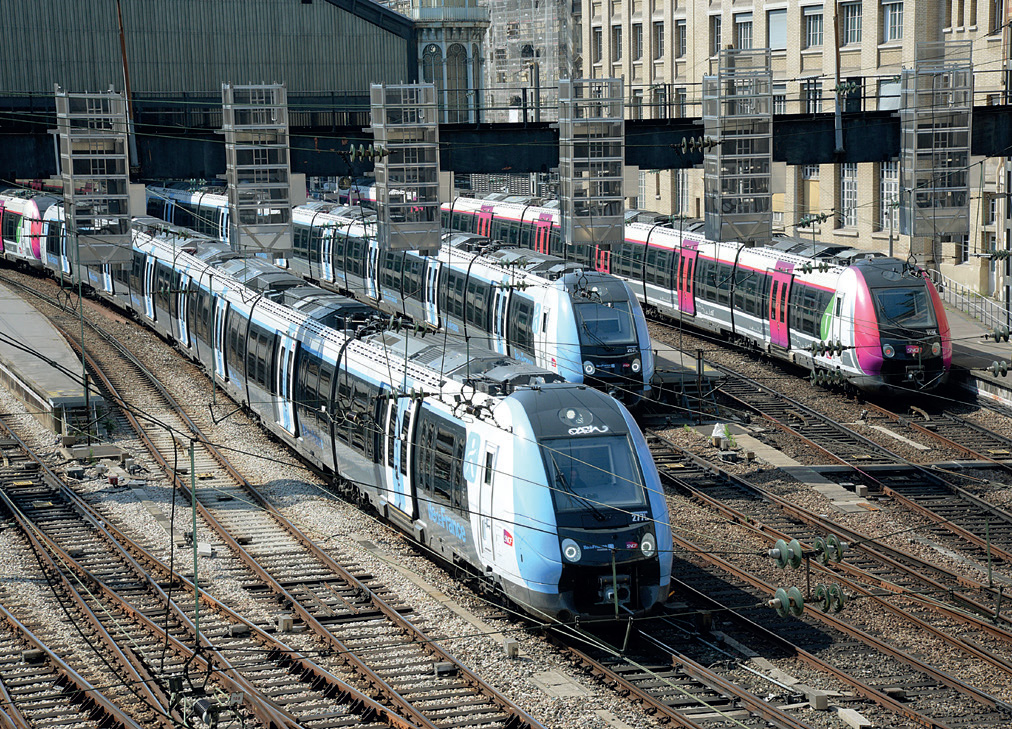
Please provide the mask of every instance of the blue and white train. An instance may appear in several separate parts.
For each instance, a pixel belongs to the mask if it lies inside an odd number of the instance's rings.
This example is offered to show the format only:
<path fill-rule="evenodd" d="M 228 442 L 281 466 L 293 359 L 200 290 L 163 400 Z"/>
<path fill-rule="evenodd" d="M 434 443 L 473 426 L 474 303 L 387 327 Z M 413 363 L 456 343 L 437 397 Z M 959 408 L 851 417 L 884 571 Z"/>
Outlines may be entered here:
<path fill-rule="evenodd" d="M 557 374 L 474 345 L 383 328 L 346 333 L 361 317 L 363 305 L 319 288 L 260 259 L 233 253 L 222 243 L 149 217 L 135 220 L 131 266 L 77 272 L 66 256 L 60 204 L 46 209 L 40 234 L 54 246 L 46 268 L 73 281 L 81 274 L 97 295 L 129 310 L 201 364 L 220 386 L 259 417 L 265 427 L 318 467 L 341 475 L 342 488 L 445 560 L 471 571 L 487 588 L 498 590 L 536 618 L 567 620 L 583 617 L 645 614 L 667 598 L 672 558 L 672 540 L 667 507 L 654 463 L 639 428 L 621 402 L 585 385 L 562 382 Z"/>
<path fill-rule="evenodd" d="M 446 236 L 438 256 L 424 256 L 416 252 L 383 252 L 377 243 L 375 221 L 359 208 L 313 201 L 293 210 L 294 240 L 290 269 L 323 286 L 349 293 L 385 311 L 404 315 L 462 339 L 547 369 L 574 383 L 586 382 L 632 402 L 649 389 L 654 372 L 653 354 L 643 312 L 630 287 L 620 279 L 553 255 L 507 247 L 491 248 L 488 240 L 473 236 Z M 148 187 L 148 214 L 220 238 L 227 232 L 227 199 L 220 190 Z"/>

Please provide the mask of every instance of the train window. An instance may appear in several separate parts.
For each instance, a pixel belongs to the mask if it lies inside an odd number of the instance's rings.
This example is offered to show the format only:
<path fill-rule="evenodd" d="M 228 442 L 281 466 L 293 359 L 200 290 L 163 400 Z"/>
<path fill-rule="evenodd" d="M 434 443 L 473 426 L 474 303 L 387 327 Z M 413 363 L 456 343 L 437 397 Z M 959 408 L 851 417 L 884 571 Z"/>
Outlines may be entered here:
<path fill-rule="evenodd" d="M 300 224 L 293 225 L 293 258 L 308 259 L 308 230 L 307 226 Z"/>
<path fill-rule="evenodd" d="M 402 421 L 401 429 L 400 458 L 400 473 L 405 476 L 408 475 L 408 443 L 410 439 L 411 413 L 411 406 L 405 412 Z"/>
<path fill-rule="evenodd" d="M 321 249 L 323 234 L 323 228 L 315 226 L 310 229 L 309 243 L 308 260 L 312 262 L 316 262 L 320 260 L 321 256 Z"/>
<path fill-rule="evenodd" d="M 490 286 L 482 281 L 471 279 L 467 285 L 466 316 L 464 321 L 487 331 L 487 317 L 489 309 L 488 305 L 491 290 Z"/>
<path fill-rule="evenodd" d="M 247 378 L 270 391 L 274 364 L 275 334 L 257 324 L 250 324 L 249 331 L 247 357 Z"/>
<path fill-rule="evenodd" d="M 246 354 L 246 317 L 235 309 L 230 307 L 227 320 L 227 333 L 226 362 L 233 370 L 240 373 L 244 371 L 244 362 Z"/>
<path fill-rule="evenodd" d="M 294 401 L 298 414 L 299 420 L 303 427 L 310 427 L 315 430 L 319 428 L 319 422 L 321 415 L 319 409 L 325 402 L 320 396 L 319 388 L 321 360 L 318 355 L 300 347 L 297 353 L 296 374 L 294 386 Z"/>
<path fill-rule="evenodd" d="M 58 256 L 61 254 L 61 246 L 64 224 L 58 221 L 50 221 L 48 225 L 47 234 L 47 250 L 51 255 Z"/>
<path fill-rule="evenodd" d="M 146 211 L 149 216 L 160 218 L 164 218 L 166 203 L 164 199 L 152 196 L 147 199 Z"/>
<path fill-rule="evenodd" d="M 442 428 L 437 428 L 433 445 L 432 474 L 431 479 L 433 492 L 444 496 L 448 500 L 452 499 L 454 460 L 456 443 L 453 433 Z"/>
<path fill-rule="evenodd" d="M 645 260 L 645 265 L 644 278 L 647 283 L 655 283 L 656 279 L 656 274 L 658 267 L 658 251 L 656 248 L 648 247 L 646 251 Z"/>
<path fill-rule="evenodd" d="M 11 241 L 17 240 L 17 230 L 21 223 L 22 219 L 22 215 L 8 209 L 4 211 L 2 228 L 3 228 L 2 235 L 4 239 Z"/>
<path fill-rule="evenodd" d="M 420 302 L 423 298 L 423 279 L 424 261 L 415 254 L 406 253 L 404 260 L 404 270 L 402 280 L 402 288 L 403 296 L 407 299 L 412 299 Z"/>
<path fill-rule="evenodd" d="M 716 302 L 716 268 L 715 263 L 711 260 L 699 257 L 695 268 L 696 284 L 695 290 L 696 296 L 706 301 Z"/>
<path fill-rule="evenodd" d="M 792 289 L 790 297 L 791 309 L 791 326 L 797 330 L 817 338 L 820 334 L 822 316 L 832 297 L 832 293 L 811 287 L 795 283 Z"/>
<path fill-rule="evenodd" d="M 510 300 L 508 320 L 509 328 L 507 333 L 509 343 L 515 348 L 533 356 L 533 333 L 532 320 L 534 308 L 533 301 L 527 297 L 514 294 Z"/>
<path fill-rule="evenodd" d="M 339 233 L 334 236 L 333 252 L 333 264 L 336 269 L 344 272 L 345 266 L 345 256 L 347 241 L 347 235 Z"/>
<path fill-rule="evenodd" d="M 359 277 L 364 276 L 365 260 L 365 254 L 367 243 L 364 239 L 356 237 L 348 237 L 346 258 L 348 273 Z"/>
<path fill-rule="evenodd" d="M 565 253 L 564 246 L 561 240 L 559 230 L 553 227 L 549 235 L 549 254 L 561 257 L 565 257 Z"/>
<path fill-rule="evenodd" d="M 716 262 L 716 273 L 717 303 L 730 307 L 730 299 L 731 283 L 733 276 L 733 265 L 722 262 Z"/>
<path fill-rule="evenodd" d="M 761 313 L 759 307 L 759 279 L 756 271 L 741 268 L 737 268 L 735 274 L 734 307 L 737 311 L 747 314 L 756 315 Z"/>
<path fill-rule="evenodd" d="M 633 278 L 640 279 L 643 275 L 644 250 L 645 246 L 641 245 L 634 245 L 630 253 L 628 260 L 629 271 L 628 275 Z"/>
<path fill-rule="evenodd" d="M 463 319 L 465 307 L 464 302 L 465 275 L 451 270 L 447 272 L 445 290 L 446 302 L 445 311 L 447 315 L 459 319 Z"/>

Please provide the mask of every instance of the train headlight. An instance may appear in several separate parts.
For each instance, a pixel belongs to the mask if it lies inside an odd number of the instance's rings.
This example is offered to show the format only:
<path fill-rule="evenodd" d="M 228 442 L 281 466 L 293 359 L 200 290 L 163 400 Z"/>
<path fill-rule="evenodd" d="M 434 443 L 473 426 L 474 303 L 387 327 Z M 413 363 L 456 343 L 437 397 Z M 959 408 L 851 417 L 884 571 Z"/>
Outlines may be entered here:
<path fill-rule="evenodd" d="M 895 354 L 895 350 L 893 346 L 889 344 L 885 344 L 882 348 L 882 352 L 886 358 L 892 358 Z"/>
<path fill-rule="evenodd" d="M 581 548 L 579 546 L 572 538 L 565 538 L 561 544 L 563 557 L 567 562 L 576 563 L 580 561 L 582 554 Z"/>
<path fill-rule="evenodd" d="M 640 358 L 635 358 L 631 363 L 631 368 L 633 373 L 639 373 L 642 368 L 642 364 Z"/>
<path fill-rule="evenodd" d="M 640 543 L 640 547 L 644 557 L 650 558 L 656 555 L 657 551 L 656 540 L 655 535 L 648 533 L 643 535 Z"/>
<path fill-rule="evenodd" d="M 585 374 L 589 376 L 593 375 L 596 371 L 596 366 L 590 361 L 588 360 L 583 362 L 583 370 Z"/>
<path fill-rule="evenodd" d="M 941 346 L 940 342 L 933 342 L 931 346 L 931 352 L 933 356 L 938 356 L 941 352 Z"/>

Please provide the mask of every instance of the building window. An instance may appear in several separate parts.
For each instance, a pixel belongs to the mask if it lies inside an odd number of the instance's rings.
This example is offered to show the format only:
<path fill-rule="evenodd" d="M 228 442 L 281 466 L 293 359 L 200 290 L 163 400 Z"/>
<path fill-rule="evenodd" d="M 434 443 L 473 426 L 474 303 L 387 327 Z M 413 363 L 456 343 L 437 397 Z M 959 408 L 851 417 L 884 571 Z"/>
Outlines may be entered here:
<path fill-rule="evenodd" d="M 801 81 L 802 97 L 802 102 L 805 113 L 822 113 L 822 85 L 820 81 L 812 79 Z"/>
<path fill-rule="evenodd" d="M 643 117 L 642 111 L 643 105 L 643 89 L 635 89 L 632 94 L 631 103 L 630 118 L 635 119 L 642 119 Z"/>
<path fill-rule="evenodd" d="M 636 209 L 641 210 L 646 208 L 646 190 L 647 186 L 646 181 L 646 177 L 647 173 L 642 170 L 639 172 L 638 187 L 638 193 Z"/>
<path fill-rule="evenodd" d="M 851 228 L 857 227 L 857 163 L 842 163 L 840 167 L 840 227 Z"/>
<path fill-rule="evenodd" d="M 786 105 L 787 87 L 786 83 L 774 83 L 772 88 L 773 100 L 773 114 L 786 114 Z"/>
<path fill-rule="evenodd" d="M 674 90 L 674 102 L 676 117 L 679 118 L 685 118 L 687 115 L 687 91 L 685 87 L 679 87 Z"/>
<path fill-rule="evenodd" d="M 667 118 L 668 114 L 667 107 L 667 90 L 664 84 L 659 84 L 652 87 L 652 104 L 654 109 L 653 118 L 663 119 Z"/>
<path fill-rule="evenodd" d="M 643 52 L 643 28 L 642 24 L 634 24 L 632 27 L 632 42 L 633 60 L 636 61 L 642 60 Z"/>
<path fill-rule="evenodd" d="M 663 22 L 653 22 L 653 39 L 654 59 L 658 60 L 663 58 L 664 52 L 664 26 Z"/>
<path fill-rule="evenodd" d="M 1003 14 L 1004 0 L 990 0 L 990 7 L 989 30 L 992 34 L 998 32 L 1003 26 Z"/>
<path fill-rule="evenodd" d="M 714 56 L 718 55 L 721 48 L 721 15 L 714 15 L 710 17 L 710 55 Z"/>
<path fill-rule="evenodd" d="M 898 41 L 902 39 L 903 31 L 903 2 L 882 2 L 882 9 L 883 42 L 887 42 Z"/>
<path fill-rule="evenodd" d="M 622 58 L 622 26 L 614 26 L 612 29 L 611 47 L 612 55 L 612 61 L 616 61 Z"/>
<path fill-rule="evenodd" d="M 781 9 L 779 10 L 772 10 L 767 13 L 767 45 L 771 51 L 786 50 L 787 22 L 787 9 Z"/>
<path fill-rule="evenodd" d="M 994 225 L 998 218 L 998 208 L 999 198 L 995 196 L 988 196 L 988 216 L 987 225 Z"/>
<path fill-rule="evenodd" d="M 677 49 L 676 56 L 683 59 L 686 55 L 687 45 L 687 28 L 685 19 L 676 22 L 677 39 L 676 37 Z"/>
<path fill-rule="evenodd" d="M 803 12 L 805 21 L 805 48 L 817 48 L 823 46 L 823 8 L 820 4 L 815 6 L 807 6 L 803 8 Z"/>
<path fill-rule="evenodd" d="M 802 178 L 806 180 L 815 180 L 819 179 L 819 165 L 817 164 L 802 165 Z"/>
<path fill-rule="evenodd" d="M 898 205 L 899 187 L 899 180 L 898 161 L 893 160 L 881 163 L 880 170 L 879 202 L 880 206 L 880 230 L 899 231 L 899 209 Z"/>
<path fill-rule="evenodd" d="M 603 56 L 603 29 L 598 27 L 599 28 L 593 28 L 593 39 L 592 41 L 593 63 L 601 63 Z"/>
<path fill-rule="evenodd" d="M 689 199 L 688 170 L 684 169 L 678 169 L 675 173 L 675 183 L 676 187 L 675 204 L 675 213 L 681 215 L 689 215 Z"/>
<path fill-rule="evenodd" d="M 842 16 L 842 45 L 859 44 L 861 41 L 862 17 L 862 7 L 860 2 L 854 3 L 841 3 L 840 8 Z"/>
<path fill-rule="evenodd" d="M 753 29 L 752 20 L 752 12 L 735 14 L 734 18 L 735 26 L 735 48 L 742 49 L 752 49 L 752 33 Z"/>
<path fill-rule="evenodd" d="M 969 236 L 966 234 L 955 236 L 954 244 L 955 248 L 955 259 L 957 264 L 967 263 L 969 259 Z M 996 248 L 996 235 L 992 233 L 987 235 L 987 250 L 992 251 Z"/>

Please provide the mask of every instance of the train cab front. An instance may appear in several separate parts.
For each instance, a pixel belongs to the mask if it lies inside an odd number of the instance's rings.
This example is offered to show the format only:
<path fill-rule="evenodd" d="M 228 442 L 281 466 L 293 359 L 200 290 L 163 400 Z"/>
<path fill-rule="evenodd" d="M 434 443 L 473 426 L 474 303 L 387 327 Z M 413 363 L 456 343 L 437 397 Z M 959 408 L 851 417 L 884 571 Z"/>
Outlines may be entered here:
<path fill-rule="evenodd" d="M 863 359 L 871 365 L 867 368 L 869 389 L 884 391 L 926 391 L 935 389 L 946 381 L 950 367 L 952 354 L 948 323 L 935 287 L 919 272 L 886 270 L 877 280 L 869 280 L 870 301 L 877 326 L 877 341 L 868 341 Z"/>
<path fill-rule="evenodd" d="M 540 609 L 562 621 L 590 618 L 612 619 L 646 614 L 665 599 L 670 578 L 671 540 L 670 523 L 656 471 L 642 437 L 624 406 L 605 394 L 584 388 L 583 392 L 594 395 L 546 409 L 535 427 L 541 432 L 537 438 L 555 521 L 555 535 L 543 535 L 546 546 L 559 557 L 550 559 L 558 576 L 558 592 Z"/>
<path fill-rule="evenodd" d="M 567 275 L 566 286 L 574 312 L 580 351 L 580 364 L 584 382 L 629 402 L 637 400 L 649 386 L 653 375 L 653 356 L 642 310 L 638 301 L 622 281 L 611 276 L 577 273 Z"/>

